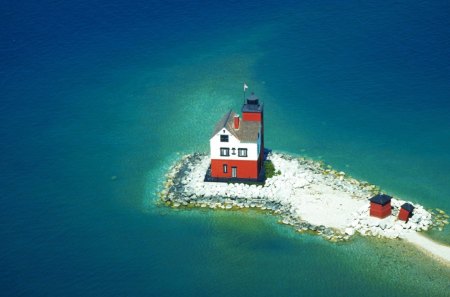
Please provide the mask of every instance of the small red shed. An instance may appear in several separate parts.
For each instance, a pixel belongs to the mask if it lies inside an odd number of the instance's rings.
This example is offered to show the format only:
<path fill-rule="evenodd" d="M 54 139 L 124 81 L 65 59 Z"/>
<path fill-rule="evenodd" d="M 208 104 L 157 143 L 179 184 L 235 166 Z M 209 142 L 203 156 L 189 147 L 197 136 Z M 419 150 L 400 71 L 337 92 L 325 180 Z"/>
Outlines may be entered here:
<path fill-rule="evenodd" d="M 380 218 L 384 218 L 390 215 L 391 213 L 391 199 L 392 197 L 385 194 L 378 194 L 370 199 L 370 216 L 372 216 Z"/>
<path fill-rule="evenodd" d="M 408 222 L 409 218 L 413 215 L 414 206 L 409 203 L 404 203 L 401 207 L 400 211 L 399 212 L 398 219 Z"/>

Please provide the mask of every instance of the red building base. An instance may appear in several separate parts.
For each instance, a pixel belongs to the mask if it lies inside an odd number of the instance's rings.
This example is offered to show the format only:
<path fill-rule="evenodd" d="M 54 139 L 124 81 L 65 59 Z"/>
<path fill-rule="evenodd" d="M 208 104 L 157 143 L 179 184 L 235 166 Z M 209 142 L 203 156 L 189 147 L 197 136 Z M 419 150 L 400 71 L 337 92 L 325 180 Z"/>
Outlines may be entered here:
<path fill-rule="evenodd" d="M 230 160 L 213 159 L 211 162 L 211 177 L 218 178 L 228 178 L 251 179 L 257 179 L 259 175 L 260 171 L 260 165 L 261 163 L 259 159 L 254 161 L 234 160 Z"/>
<path fill-rule="evenodd" d="M 384 218 L 390 215 L 391 213 L 391 204 L 390 202 L 384 205 L 379 204 L 372 202 L 370 204 L 370 216 L 372 216 L 380 218 Z"/>

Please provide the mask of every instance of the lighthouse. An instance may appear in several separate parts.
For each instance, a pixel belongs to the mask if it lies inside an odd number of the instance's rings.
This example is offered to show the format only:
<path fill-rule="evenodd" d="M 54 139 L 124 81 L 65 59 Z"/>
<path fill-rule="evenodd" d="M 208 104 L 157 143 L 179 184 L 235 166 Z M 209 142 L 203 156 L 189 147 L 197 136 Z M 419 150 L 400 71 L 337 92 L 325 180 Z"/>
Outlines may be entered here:
<path fill-rule="evenodd" d="M 210 139 L 210 167 L 205 177 L 205 181 L 220 182 L 238 181 L 261 182 L 264 178 L 263 161 L 264 163 L 264 142 L 263 105 L 253 92 L 245 101 L 242 107 L 240 115 L 231 110 L 226 113 L 216 124 Z"/>

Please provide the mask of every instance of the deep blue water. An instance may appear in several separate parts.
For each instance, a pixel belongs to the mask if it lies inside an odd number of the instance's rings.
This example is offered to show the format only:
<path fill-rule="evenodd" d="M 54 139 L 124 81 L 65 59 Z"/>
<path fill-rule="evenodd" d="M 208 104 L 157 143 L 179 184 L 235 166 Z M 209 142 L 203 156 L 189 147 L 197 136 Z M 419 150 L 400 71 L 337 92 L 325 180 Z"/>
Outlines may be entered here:
<path fill-rule="evenodd" d="M 305 296 L 448 296 L 450 271 L 403 242 L 358 238 L 347 244 L 331 244 L 314 235 L 301 235 L 276 223 L 276 218 L 249 212 L 176 211 L 157 206 L 155 194 L 166 170 L 181 152 L 208 151 L 208 139 L 214 123 L 228 107 L 239 108 L 244 80 L 266 103 L 266 144 L 273 149 L 320 159 L 354 176 L 380 185 L 384 191 L 432 208 L 438 207 L 450 213 L 450 58 L 450 4 L 446 1 L 399 1 L 388 4 L 353 1 L 258 2 L 253 0 L 244 2 L 144 1 L 78 1 L 5 2 L 0 11 L 0 91 L 0 163 L 2 170 L 0 182 L 0 234 L 1 296 L 194 296 L 300 295 Z M 432 231 L 430 237 L 450 245 L 450 230 Z"/>

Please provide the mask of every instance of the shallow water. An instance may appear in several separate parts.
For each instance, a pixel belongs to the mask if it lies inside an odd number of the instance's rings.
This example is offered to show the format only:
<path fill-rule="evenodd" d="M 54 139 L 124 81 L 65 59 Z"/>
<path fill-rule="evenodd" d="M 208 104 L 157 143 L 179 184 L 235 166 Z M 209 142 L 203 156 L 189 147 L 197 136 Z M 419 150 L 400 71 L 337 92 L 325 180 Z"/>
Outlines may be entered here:
<path fill-rule="evenodd" d="M 39 4 L 8 3 L 3 11 L 0 52 L 1 119 L 0 132 L 2 140 L 0 162 L 3 171 L 0 187 L 2 209 L 0 217 L 2 244 L 0 250 L 1 286 L 4 296 L 153 295 L 283 295 L 446 296 L 450 271 L 403 242 L 360 238 L 344 244 L 332 244 L 316 236 L 300 234 L 276 223 L 276 218 L 250 212 L 175 211 L 157 205 L 155 194 L 166 170 L 181 152 L 207 151 L 212 125 L 229 108 L 240 109 L 243 80 L 265 103 L 266 145 L 272 149 L 322 159 L 338 169 L 382 187 L 387 192 L 426 206 L 450 211 L 449 149 L 450 139 L 449 110 L 449 8 L 447 2 L 406 2 L 383 6 L 378 3 L 319 4 L 312 2 L 278 4 L 247 1 L 229 4 L 184 2 L 69 2 L 53 1 Z M 450 244 L 449 228 L 442 232 L 429 232 L 433 238 Z"/>

